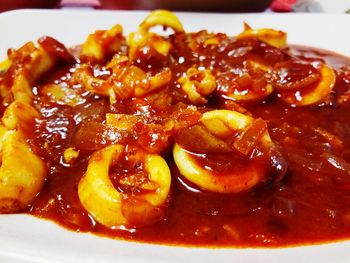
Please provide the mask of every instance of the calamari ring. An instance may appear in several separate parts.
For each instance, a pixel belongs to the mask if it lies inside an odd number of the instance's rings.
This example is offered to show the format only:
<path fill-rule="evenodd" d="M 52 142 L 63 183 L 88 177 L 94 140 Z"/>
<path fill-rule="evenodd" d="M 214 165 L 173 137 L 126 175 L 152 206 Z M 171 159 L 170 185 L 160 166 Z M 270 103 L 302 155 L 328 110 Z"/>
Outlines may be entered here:
<path fill-rule="evenodd" d="M 211 71 L 207 69 L 203 70 L 199 70 L 192 67 L 187 70 L 186 75 L 179 78 L 178 81 L 181 85 L 182 89 L 186 94 L 190 102 L 194 104 L 203 104 L 207 103 L 205 96 L 209 95 L 215 90 L 216 86 L 216 80 Z"/>
<path fill-rule="evenodd" d="M 245 102 L 256 101 L 262 100 L 269 96 L 273 91 L 273 87 L 271 84 L 267 83 L 264 86 L 259 88 L 259 90 L 254 90 L 251 85 L 246 88 L 242 90 L 238 89 L 234 89 L 233 91 L 223 93 L 223 96 L 234 100 L 235 101 Z M 268 72 L 272 69 L 269 66 L 257 61 L 253 60 L 247 60 L 246 63 L 249 68 L 253 70 L 258 70 L 264 72 Z"/>
<path fill-rule="evenodd" d="M 146 222 L 138 222 L 138 224 L 147 225 L 148 218 L 147 213 L 150 209 L 160 209 L 165 205 L 169 192 L 171 181 L 170 171 L 164 159 L 158 155 L 146 154 L 144 161 L 145 169 L 149 176 L 149 181 L 154 182 L 157 186 L 156 190 L 145 194 L 133 195 L 120 192 L 113 185 L 109 177 L 109 168 L 113 161 L 117 160 L 125 149 L 124 145 L 118 144 L 111 145 L 101 150 L 96 152 L 92 155 L 85 175 L 80 181 L 78 187 L 78 192 L 79 198 L 84 208 L 100 223 L 111 228 L 123 226 L 135 226 L 133 220 L 123 207 L 129 198 L 133 200 L 128 204 L 131 205 L 131 210 L 139 211 Z"/>
<path fill-rule="evenodd" d="M 121 61 L 120 65 L 113 60 L 118 60 L 117 55 L 109 64 L 114 64 L 114 74 L 105 80 L 94 76 L 92 68 L 88 66 L 79 68 L 73 73 L 73 78 L 75 82 L 83 84 L 88 91 L 103 96 L 109 96 L 111 104 L 115 103 L 116 99 L 123 100 L 132 97 L 141 97 L 161 88 L 168 84 L 171 79 L 171 72 L 169 68 L 165 68 L 161 71 L 152 76 L 148 76 L 142 69 L 130 63 L 128 59 Z"/>
<path fill-rule="evenodd" d="M 32 129 L 35 118 L 39 117 L 39 113 L 31 106 L 25 103 L 14 101 L 6 109 L 2 118 L 2 124 L 0 124 L 0 149 L 1 153 L 0 182 L 0 213 L 8 213 L 17 212 L 31 204 L 41 189 L 44 183 L 46 175 L 46 167 L 44 162 L 36 155 L 32 151 L 26 140 L 24 134 Z"/>
<path fill-rule="evenodd" d="M 255 38 L 272 46 L 278 48 L 284 48 L 286 47 L 287 35 L 285 32 L 268 28 L 256 29 L 252 29 L 248 24 L 244 23 L 244 31 L 238 35 L 237 34 L 237 39 L 251 38 Z"/>
<path fill-rule="evenodd" d="M 175 32 L 182 32 L 184 31 L 183 27 L 181 23 L 175 14 L 169 11 L 165 10 L 156 10 L 152 12 L 151 12 L 140 25 L 140 29 L 143 30 L 147 31 L 151 28 L 155 26 L 160 25 L 172 28 Z"/>
<path fill-rule="evenodd" d="M 0 169 L 0 213 L 10 213 L 17 212 L 28 207 L 34 200 L 44 184 L 46 173 L 46 168 L 44 162 L 32 152 L 23 135 L 20 131 L 6 131 L 1 137 L 1 150 L 2 154 L 1 158 L 2 162 Z"/>
<path fill-rule="evenodd" d="M 184 32 L 183 26 L 179 20 L 174 13 L 164 10 L 157 10 L 150 13 L 146 18 L 140 25 L 138 31 L 130 33 L 127 39 L 127 43 L 129 47 L 129 57 L 132 61 L 135 59 L 137 51 L 142 47 L 149 45 L 160 54 L 164 56 L 167 56 L 170 50 L 171 46 L 170 42 L 169 42 L 159 35 L 149 32 L 150 28 L 159 25 L 172 28 L 175 33 Z"/>
<path fill-rule="evenodd" d="M 85 58 L 92 58 L 98 61 L 105 59 L 109 55 L 110 55 L 119 51 L 121 45 L 124 40 L 123 33 L 123 29 L 121 25 L 117 24 L 108 30 L 99 30 L 89 35 L 82 46 L 81 57 Z"/>
<path fill-rule="evenodd" d="M 45 37 L 38 40 L 38 45 L 36 45 L 32 42 L 28 42 L 17 50 L 11 50 L 8 54 L 8 58 L 4 61 L 0 63 L 0 71 L 5 70 L 13 70 L 13 83 L 11 87 L 7 87 L 4 83 L 0 83 L 0 94 L 3 99 L 3 104 L 10 104 L 13 100 L 31 104 L 33 99 L 32 88 L 32 84 L 46 72 L 54 67 L 62 54 L 56 54 L 47 49 L 47 42 L 62 47 L 61 52 L 70 58 L 70 54 L 61 43 L 49 37 Z"/>
<path fill-rule="evenodd" d="M 0 72 L 5 71 L 10 67 L 12 63 L 9 59 L 6 59 L 0 62 Z"/>
<path fill-rule="evenodd" d="M 190 181 L 205 190 L 221 193 L 236 193 L 246 191 L 258 184 L 267 175 L 254 163 L 248 160 L 245 169 L 238 174 L 234 172 L 222 176 L 218 176 L 197 164 L 192 158 L 189 152 L 176 143 L 175 144 L 173 150 L 173 154 L 175 162 L 181 174 Z M 254 119 L 253 118 L 234 111 L 224 110 L 215 110 L 204 113 L 201 120 L 208 130 L 218 137 L 226 137 L 232 135 L 232 131 L 242 131 L 250 125 Z M 271 144 L 272 142 L 270 136 L 266 130 L 260 139 L 265 144 Z"/>
<path fill-rule="evenodd" d="M 321 79 L 314 89 L 309 89 L 305 92 L 301 91 L 279 91 L 279 97 L 286 102 L 291 105 L 298 106 L 305 106 L 315 104 L 324 100 L 329 96 L 336 81 L 336 75 L 333 69 L 326 64 L 322 64 L 321 69 L 320 67 Z"/>
<path fill-rule="evenodd" d="M 266 84 L 266 85 L 262 90 L 261 88 L 261 93 L 257 94 L 254 93 L 249 90 L 251 89 L 247 89 L 243 91 L 241 91 L 235 90 L 234 92 L 224 96 L 231 98 L 235 101 L 247 102 L 249 101 L 262 100 L 272 93 L 273 91 L 273 86 L 270 84 Z"/>

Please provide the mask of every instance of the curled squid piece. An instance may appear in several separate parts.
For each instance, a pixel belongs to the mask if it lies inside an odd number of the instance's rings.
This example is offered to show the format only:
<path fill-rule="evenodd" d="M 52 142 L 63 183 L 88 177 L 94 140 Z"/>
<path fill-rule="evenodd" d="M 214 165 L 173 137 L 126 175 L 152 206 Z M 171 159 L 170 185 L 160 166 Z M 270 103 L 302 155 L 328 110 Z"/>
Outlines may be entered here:
<path fill-rule="evenodd" d="M 134 91 L 134 95 L 137 97 L 141 97 L 149 93 L 159 89 L 163 87 L 169 83 L 171 79 L 172 73 L 171 75 L 171 70 L 167 68 L 165 68 L 160 72 L 154 75 L 149 77 L 147 75 L 146 85 L 140 85 L 135 87 Z"/>
<path fill-rule="evenodd" d="M 246 102 L 259 101 L 264 99 L 270 95 L 273 91 L 273 86 L 265 80 L 264 74 L 271 71 L 270 67 L 259 62 L 252 60 L 247 60 L 246 63 L 247 70 L 243 73 L 235 78 L 232 85 L 227 89 L 218 89 L 218 92 L 231 99 L 235 101 L 242 102 Z"/>
<path fill-rule="evenodd" d="M 37 45 L 32 42 L 27 43 L 17 50 L 11 48 L 8 53 L 8 58 L 5 62 L 7 70 L 3 78 L 11 79 L 11 87 L 7 86 L 4 82 L 0 82 L 0 93 L 3 98 L 4 104 L 10 104 L 13 100 L 31 104 L 32 100 L 32 84 L 45 73 L 54 67 L 59 60 L 64 60 L 71 63 L 75 61 L 75 59 L 65 47 L 65 46 L 53 38 L 47 36 L 39 39 Z"/>
<path fill-rule="evenodd" d="M 203 104 L 207 103 L 206 96 L 211 94 L 215 90 L 216 86 L 216 79 L 212 74 L 210 70 L 199 70 L 192 67 L 187 70 L 186 75 L 179 78 L 178 81 L 180 84 L 182 89 L 186 94 L 190 102 L 197 105 Z"/>
<path fill-rule="evenodd" d="M 115 101 L 115 95 L 113 90 L 113 86 L 107 82 L 107 81 L 94 76 L 93 69 L 87 65 L 85 65 L 81 67 L 76 69 L 72 75 L 72 82 L 75 84 L 80 84 L 85 87 L 85 89 L 89 91 L 98 95 L 105 96 L 110 96 L 111 100 Z"/>
<path fill-rule="evenodd" d="M 42 160 L 32 152 L 22 133 L 18 131 L 7 131 L 1 137 L 1 158 L 2 164 L 0 168 L 0 213 L 14 213 L 26 208 L 31 204 L 41 189 L 44 183 L 46 175 L 46 166 Z"/>
<path fill-rule="evenodd" d="M 149 31 L 151 28 L 159 25 L 164 27 L 168 27 L 174 30 L 175 33 L 184 32 L 183 26 L 179 20 L 176 15 L 171 12 L 164 10 L 157 10 L 150 13 L 142 23 L 141 23 L 137 32 L 130 33 L 127 39 L 127 43 L 129 47 L 129 57 L 132 62 L 137 56 L 137 52 L 143 48 L 147 46 L 155 50 L 160 55 L 167 56 L 172 45 L 161 36 Z"/>
<path fill-rule="evenodd" d="M 12 86 L 11 86 L 9 90 L 8 87 L 3 86 L 3 88 L 0 83 L 0 86 L 1 94 L 4 99 L 3 101 L 4 105 L 9 104 L 13 101 L 17 101 L 22 102 L 27 104 L 31 104 L 33 99 L 32 91 L 31 88 L 32 88 L 30 79 L 28 78 L 23 68 L 20 67 L 15 70 L 14 75 Z"/>
<path fill-rule="evenodd" d="M 8 59 L 6 59 L 0 62 L 0 74 L 2 71 L 6 71 L 11 65 L 11 61 Z"/>
<path fill-rule="evenodd" d="M 134 227 L 148 225 L 160 220 L 163 218 L 167 202 L 171 181 L 170 171 L 164 159 L 158 155 L 148 154 L 137 148 L 131 150 L 131 154 L 127 158 L 128 162 L 133 161 L 138 163 L 142 162 L 143 168 L 142 173 L 133 173 L 120 176 L 116 188 L 110 178 L 111 166 L 118 165 L 123 154 L 128 151 L 128 147 L 120 144 L 115 144 L 107 147 L 94 153 L 91 157 L 85 176 L 80 181 L 78 187 L 78 192 L 79 198 L 83 206 L 99 223 L 110 228 L 125 227 Z"/>
<path fill-rule="evenodd" d="M 257 29 L 253 29 L 246 23 L 244 23 L 244 31 L 237 36 L 237 39 L 254 38 L 255 38 L 272 46 L 278 48 L 282 48 L 286 47 L 287 35 L 285 32 L 280 31 L 268 28 Z"/>
<path fill-rule="evenodd" d="M 235 193 L 247 191 L 251 189 L 259 183 L 265 181 L 268 172 L 249 157 L 249 156 L 257 145 L 261 144 L 268 148 L 273 144 L 267 130 L 266 123 L 260 119 L 255 119 L 251 117 L 234 111 L 226 110 L 214 110 L 202 114 L 201 122 L 212 134 L 221 139 L 226 139 L 234 137 L 233 148 L 241 154 L 247 157 L 245 161 L 244 166 L 238 169 L 233 168 L 223 174 L 211 168 L 210 169 L 204 164 L 195 160 L 192 153 L 175 142 L 173 150 L 173 154 L 175 162 L 180 172 L 184 177 L 204 190 L 221 193 Z M 231 151 L 231 153 L 224 153 L 225 155 L 230 154 L 238 154 Z"/>
<path fill-rule="evenodd" d="M 54 63 L 53 59 L 52 59 L 47 51 L 40 45 L 36 46 L 33 42 L 29 42 L 17 50 L 11 50 L 8 54 L 9 60 L 15 62 L 19 64 L 24 68 L 25 68 L 28 73 L 30 73 L 28 77 L 34 80 L 40 76 L 44 72 L 53 67 Z"/>
<path fill-rule="evenodd" d="M 107 57 L 116 53 L 119 51 L 121 46 L 124 41 L 123 33 L 123 29 L 121 25 L 117 24 L 108 30 L 99 30 L 89 35 L 82 46 L 81 55 L 82 58 L 92 59 L 98 61 L 106 59 Z"/>
<path fill-rule="evenodd" d="M 289 104 L 295 106 L 304 106 L 311 105 L 323 102 L 330 96 L 331 92 L 336 81 L 336 74 L 332 68 L 325 64 L 321 64 L 318 70 L 319 72 L 319 76 L 316 75 L 316 77 L 311 79 L 310 75 L 303 80 L 296 83 L 295 88 L 291 88 L 281 89 L 278 92 L 278 96 L 283 100 Z M 302 82 L 305 82 L 304 85 L 301 85 Z"/>
<path fill-rule="evenodd" d="M 87 66 L 79 68 L 74 72 L 73 77 L 75 81 L 84 85 L 87 90 L 96 94 L 103 96 L 109 96 L 111 103 L 114 103 L 117 99 L 122 100 L 132 97 L 140 97 L 161 88 L 170 82 L 171 78 L 171 73 L 170 69 L 166 68 L 152 76 L 150 76 L 137 66 L 130 64 L 128 57 L 117 55 L 107 64 L 107 69 L 111 71 L 110 76 L 106 79 L 101 79 L 93 75 L 93 70 Z"/>
<path fill-rule="evenodd" d="M 63 60 L 70 63 L 74 63 L 75 59 L 73 56 L 62 43 L 53 38 L 48 36 L 45 36 L 37 40 L 37 46 L 33 42 L 29 42 L 17 50 L 11 50 L 8 54 L 9 61 L 16 62 L 12 64 L 20 65 L 26 69 L 26 73 L 28 78 L 32 81 L 34 81 L 41 77 L 44 73 L 53 68 L 58 60 Z"/>
<path fill-rule="evenodd" d="M 203 30 L 196 33 L 191 33 L 186 35 L 187 39 L 186 38 L 186 43 L 188 43 L 188 47 L 193 51 L 198 51 L 201 47 L 207 48 L 211 48 L 219 45 L 220 44 L 225 42 L 228 38 L 226 34 L 220 33 L 210 33 L 205 30 Z"/>
<path fill-rule="evenodd" d="M 12 103 L 11 103 L 6 109 L 2 118 L 2 122 L 7 129 L 12 130 L 17 129 L 23 132 L 30 132 L 34 124 L 35 120 L 35 118 L 39 118 L 39 114 L 33 107 L 28 104 L 22 102 L 18 102 L 16 101 Z"/>
<path fill-rule="evenodd" d="M 5 83 L 0 83 L 0 91 L 3 98 L 3 104 L 10 104 L 13 100 L 17 101 L 21 101 L 30 104 L 32 100 L 32 96 L 31 85 L 34 80 L 47 70 L 53 66 L 53 61 L 48 54 L 43 48 L 35 46 L 34 42 L 29 42 L 17 50 L 13 49 L 9 51 L 8 56 L 7 64 L 8 64 L 7 74 L 11 74 L 10 78 L 12 79 L 11 86 L 6 86 Z M 5 77 L 6 79 L 6 72 Z"/>
<path fill-rule="evenodd" d="M 26 141 L 25 132 L 31 129 L 33 121 L 39 115 L 34 108 L 21 102 L 13 102 L 6 110 L 2 119 L 4 126 L 0 125 L 0 144 L 1 156 L 0 179 L 0 213 L 10 213 L 17 212 L 28 207 L 33 201 L 43 186 L 46 176 L 46 167 L 44 162 L 33 152 Z"/>
<path fill-rule="evenodd" d="M 165 10 L 156 10 L 152 12 L 151 12 L 140 25 L 140 29 L 147 31 L 151 28 L 155 26 L 159 25 L 172 28 L 175 32 L 182 32 L 184 31 L 183 27 L 181 23 L 175 14 L 169 11 Z"/>

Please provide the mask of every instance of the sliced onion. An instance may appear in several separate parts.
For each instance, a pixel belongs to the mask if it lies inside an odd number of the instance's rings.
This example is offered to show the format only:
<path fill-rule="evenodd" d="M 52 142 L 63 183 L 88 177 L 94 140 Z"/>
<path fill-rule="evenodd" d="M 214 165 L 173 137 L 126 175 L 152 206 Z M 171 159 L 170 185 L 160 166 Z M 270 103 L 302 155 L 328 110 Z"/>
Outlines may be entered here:
<path fill-rule="evenodd" d="M 334 172 L 333 173 L 334 179 L 339 183 L 347 187 L 350 187 L 350 163 L 344 159 L 331 153 L 325 152 L 321 154 L 321 157 L 326 161 L 327 161 L 329 167 L 331 167 Z"/>
<path fill-rule="evenodd" d="M 249 155 L 256 146 L 258 143 L 260 139 L 266 131 L 267 129 L 267 125 L 265 121 L 261 119 L 254 119 L 251 126 L 250 126 L 235 140 L 233 145 L 235 149 L 244 155 Z"/>
<path fill-rule="evenodd" d="M 273 174 L 275 182 L 276 181 L 280 181 L 286 174 L 288 170 L 288 165 L 286 160 L 279 148 L 275 145 L 274 144 L 270 147 L 269 151 L 270 161 L 270 165 L 271 173 Z"/>
<path fill-rule="evenodd" d="M 201 124 L 198 124 L 191 127 L 182 129 L 178 131 L 175 135 L 175 141 L 180 145 L 186 149 L 193 152 L 200 153 L 220 153 L 231 152 L 232 150 L 229 144 L 213 135 Z"/>
<path fill-rule="evenodd" d="M 114 128 L 95 121 L 87 121 L 78 126 L 73 136 L 72 141 L 74 146 L 78 149 L 84 151 L 93 151 L 101 149 L 108 145 L 112 143 L 118 142 L 122 142 L 128 139 L 128 138 L 132 138 L 133 135 L 127 132 L 115 129 Z"/>

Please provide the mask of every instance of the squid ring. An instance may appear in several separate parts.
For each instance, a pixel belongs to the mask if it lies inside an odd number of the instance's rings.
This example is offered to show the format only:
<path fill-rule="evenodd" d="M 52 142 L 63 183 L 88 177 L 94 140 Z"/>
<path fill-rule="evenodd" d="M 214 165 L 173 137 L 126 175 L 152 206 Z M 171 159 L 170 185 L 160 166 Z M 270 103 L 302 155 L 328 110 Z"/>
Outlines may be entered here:
<path fill-rule="evenodd" d="M 227 174 L 221 175 L 202 167 L 192 158 L 190 153 L 179 145 L 176 142 L 173 149 L 173 154 L 175 162 L 181 174 L 187 179 L 201 188 L 212 192 L 225 193 L 236 193 L 246 191 L 250 189 L 260 182 L 267 174 L 255 163 L 249 160 L 248 161 L 244 168 L 239 171 L 233 171 Z M 250 117 L 234 111 L 224 110 L 214 110 L 203 114 L 201 121 L 205 125 L 208 130 L 218 137 L 226 137 L 232 135 L 232 131 L 242 131 L 250 125 L 254 119 Z M 272 143 L 271 138 L 266 130 L 260 139 L 264 144 L 268 144 Z"/>
<path fill-rule="evenodd" d="M 242 90 L 238 89 L 235 89 L 231 92 L 227 92 L 223 94 L 225 96 L 236 101 L 246 102 L 253 101 L 263 100 L 273 92 L 273 87 L 271 84 L 267 83 L 265 85 L 260 87 L 258 91 L 253 89 L 252 85 Z M 252 60 L 247 60 L 247 66 L 253 70 L 253 71 L 260 70 L 258 71 L 268 72 L 271 70 L 270 67 L 260 62 Z"/>
<path fill-rule="evenodd" d="M 8 213 L 17 212 L 27 207 L 31 204 L 41 189 L 44 183 L 46 175 L 46 168 L 44 162 L 32 152 L 24 137 L 20 131 L 10 131 L 1 126 L 1 148 L 2 154 L 1 158 L 2 162 L 0 169 L 0 213 Z"/>
<path fill-rule="evenodd" d="M 271 84 L 266 84 L 266 86 L 262 89 L 260 94 L 255 94 L 253 93 L 248 89 L 241 92 L 237 90 L 230 94 L 226 95 L 228 97 L 236 101 L 242 101 L 244 102 L 257 100 L 261 100 L 265 98 L 273 92 L 273 88 Z"/>
<path fill-rule="evenodd" d="M 336 81 L 336 76 L 333 69 L 326 64 L 322 64 L 321 69 L 320 67 L 321 79 L 319 83 L 318 83 L 316 87 L 312 89 L 305 92 L 301 91 L 288 91 L 280 92 L 279 94 L 282 100 L 286 102 L 291 105 L 300 106 L 305 106 L 314 104 L 319 102 L 326 98 L 331 92 L 334 85 Z"/>
<path fill-rule="evenodd" d="M 192 67 L 187 70 L 186 75 L 179 78 L 178 81 L 181 85 L 182 89 L 186 94 L 191 103 L 196 104 L 203 104 L 207 103 L 205 96 L 209 95 L 215 90 L 216 86 L 216 81 L 210 70 L 205 70 L 201 71 Z"/>
<path fill-rule="evenodd" d="M 127 43 L 129 46 L 129 56 L 130 60 L 134 60 L 136 56 L 137 50 L 146 45 L 149 45 L 156 50 L 156 52 L 164 56 L 167 56 L 170 50 L 171 46 L 170 42 L 166 40 L 162 37 L 157 34 L 153 33 L 149 31 L 152 27 L 160 25 L 164 27 L 169 27 L 173 29 L 175 33 L 184 32 L 183 26 L 179 20 L 176 15 L 171 12 L 164 10 L 155 10 L 148 15 L 145 20 L 141 23 L 137 32 L 130 33 L 127 39 Z"/>
<path fill-rule="evenodd" d="M 146 18 L 140 25 L 140 29 L 143 30 L 147 31 L 151 28 L 155 26 L 160 25 L 172 28 L 175 32 L 183 32 L 184 30 L 182 24 L 174 13 L 164 10 L 156 10 L 152 12 L 146 17 Z"/>
<path fill-rule="evenodd" d="M 244 23 L 244 31 L 237 36 L 237 39 L 251 38 L 255 38 L 259 40 L 277 48 L 286 48 L 287 34 L 284 32 L 268 28 L 257 29 L 253 29 L 246 23 Z"/>
<path fill-rule="evenodd" d="M 125 151 L 125 146 L 120 144 L 115 144 L 107 147 L 94 153 L 91 158 L 85 175 L 80 181 L 78 185 L 78 196 L 83 206 L 94 218 L 98 222 L 110 228 L 125 226 L 135 226 L 135 221 L 132 217 L 136 214 L 128 214 L 126 210 L 138 211 L 139 214 L 137 215 L 142 222 L 138 219 L 137 225 L 146 225 L 154 222 L 147 222 L 151 218 L 146 214 L 153 209 L 162 209 L 166 202 L 170 187 L 171 179 L 170 171 L 164 159 L 157 155 L 149 154 L 145 154 L 144 162 L 145 168 L 149 176 L 148 180 L 156 185 L 156 190 L 141 194 L 128 194 L 117 190 L 109 177 L 109 167 L 120 158 L 121 153 Z M 126 204 L 133 207 L 125 209 Z"/>
<path fill-rule="evenodd" d="M 32 129 L 31 123 L 39 116 L 38 112 L 30 105 L 22 102 L 14 101 L 6 109 L 2 118 L 2 124 L 0 124 L 0 149 L 1 153 L 0 180 L 0 213 L 8 213 L 17 212 L 29 206 L 40 191 L 44 183 L 46 176 L 46 166 L 43 160 L 32 151 L 30 145 L 26 142 L 25 131 Z"/>

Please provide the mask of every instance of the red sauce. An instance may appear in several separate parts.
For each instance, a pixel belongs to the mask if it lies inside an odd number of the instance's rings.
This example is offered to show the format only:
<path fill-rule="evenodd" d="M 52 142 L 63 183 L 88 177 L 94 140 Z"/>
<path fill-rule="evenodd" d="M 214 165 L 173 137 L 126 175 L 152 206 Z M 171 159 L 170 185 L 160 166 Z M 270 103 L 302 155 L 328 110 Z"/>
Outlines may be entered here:
<path fill-rule="evenodd" d="M 141 57 L 134 63 L 147 72 L 156 72 L 165 67 L 172 69 L 171 83 L 158 92 L 138 99 L 132 98 L 110 104 L 108 99 L 87 92 L 82 88 L 71 83 L 72 74 L 79 64 L 62 64 L 43 78 L 33 89 L 36 95 L 35 104 L 43 116 L 35 125 L 35 135 L 29 140 L 35 150 L 47 162 L 49 169 L 45 186 L 27 212 L 36 216 L 50 219 L 71 230 L 91 232 L 98 235 L 154 243 L 202 246 L 261 246 L 276 247 L 334 241 L 350 237 L 350 127 L 350 102 L 339 103 L 337 99 L 350 90 L 350 59 L 327 51 L 295 46 L 280 50 L 255 40 L 236 40 L 224 37 L 220 44 L 207 47 L 201 46 L 193 53 L 184 43 L 185 35 L 169 36 L 173 46 L 171 57 Z M 176 134 L 164 130 L 163 126 L 166 120 L 175 119 L 178 130 L 190 127 L 198 121 L 200 114 L 211 109 L 231 108 L 233 102 L 215 92 L 208 97 L 208 103 L 193 111 L 185 106 L 189 103 L 179 87 L 177 80 L 188 68 L 194 65 L 211 68 L 218 84 L 217 90 L 227 90 L 242 71 L 242 63 L 249 58 L 257 58 L 269 65 L 280 64 L 279 69 L 291 60 L 303 63 L 287 76 L 287 82 L 292 82 L 306 75 L 314 74 L 308 63 L 324 60 L 336 70 L 337 80 L 330 99 L 325 103 L 315 106 L 293 107 L 282 102 L 274 94 L 263 100 L 241 105 L 256 118 L 265 119 L 270 136 L 276 144 L 287 165 L 287 172 L 281 180 L 275 180 L 274 175 L 248 192 L 236 194 L 219 194 L 203 191 L 180 175 L 172 157 L 171 148 Z M 90 155 L 95 151 L 115 142 L 136 144 L 146 151 L 155 152 L 160 148 L 171 170 L 172 176 L 172 187 L 164 219 L 152 225 L 133 229 L 109 229 L 96 222 L 84 209 L 80 203 L 77 192 L 78 182 L 85 173 Z M 195 157 L 199 164 L 206 164 L 208 169 L 216 170 L 219 176 L 242 169 L 249 158 L 235 153 L 205 153 Z M 82 99 L 78 106 L 73 107 L 52 102 L 42 93 L 42 87 L 49 83 L 55 83 L 75 89 Z M 122 113 L 138 115 L 142 119 L 135 124 L 133 133 L 112 130 L 105 123 L 105 113 Z M 124 157 L 125 168 L 114 167 L 111 178 L 115 180 L 125 174 L 139 172 L 142 180 L 141 167 L 126 162 Z M 72 165 L 63 160 L 63 151 L 69 147 L 80 149 L 80 157 Z M 110 73 L 96 63 L 94 74 L 104 78 Z M 316 74 L 304 85 L 311 85 L 320 77 Z M 62 56 L 67 56 L 55 42 L 55 48 L 60 50 Z M 116 187 L 127 192 L 131 189 L 123 189 L 115 182 Z M 279 85 L 283 85 L 283 80 L 279 79 Z"/>

